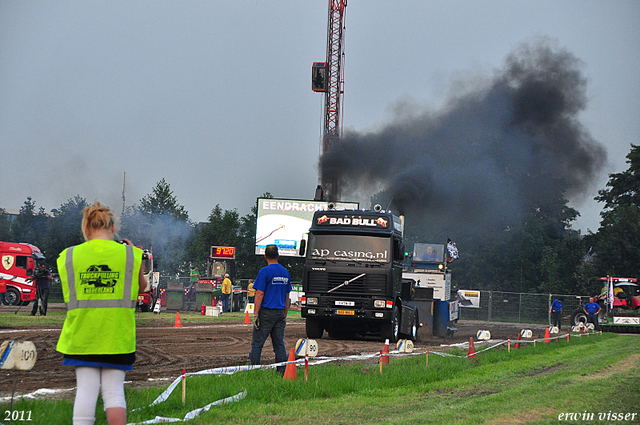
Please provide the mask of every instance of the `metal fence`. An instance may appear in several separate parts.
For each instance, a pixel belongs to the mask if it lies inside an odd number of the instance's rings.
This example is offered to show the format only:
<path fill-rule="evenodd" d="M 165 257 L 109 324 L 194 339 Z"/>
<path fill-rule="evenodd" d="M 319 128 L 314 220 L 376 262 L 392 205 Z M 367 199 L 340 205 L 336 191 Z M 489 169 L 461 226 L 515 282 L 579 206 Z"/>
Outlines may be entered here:
<path fill-rule="evenodd" d="M 54 278 L 50 285 L 49 302 L 60 303 L 58 302 L 63 302 L 63 298 L 61 284 L 57 273 L 53 273 Z M 168 281 L 177 282 L 181 282 L 187 287 L 190 281 L 190 276 L 181 277 L 177 276 L 160 275 L 159 288 L 162 289 L 166 289 Z"/>
<path fill-rule="evenodd" d="M 552 301 L 561 296 L 565 299 L 563 310 L 563 321 L 568 323 L 571 313 L 580 305 L 579 296 L 560 294 L 540 294 L 491 291 L 480 291 L 479 308 L 460 307 L 460 320 L 473 320 L 503 322 L 550 324 L 549 310 Z M 63 302 L 61 286 L 58 279 L 54 279 L 51 285 L 49 302 Z M 182 277 L 172 276 L 160 276 L 159 288 L 166 289 L 168 281 L 178 281 L 187 286 L 190 280 L 189 276 Z M 246 288 L 247 282 L 244 278 L 241 283 L 243 288 Z M 586 296 L 581 296 L 584 301 Z"/>
<path fill-rule="evenodd" d="M 547 324 L 551 322 L 549 312 L 552 301 L 560 297 L 564 297 L 563 314 L 563 321 L 569 321 L 568 315 L 580 305 L 580 296 L 559 294 L 540 294 L 491 291 L 480 291 L 480 308 L 460 307 L 460 319 L 503 322 L 532 323 Z"/>

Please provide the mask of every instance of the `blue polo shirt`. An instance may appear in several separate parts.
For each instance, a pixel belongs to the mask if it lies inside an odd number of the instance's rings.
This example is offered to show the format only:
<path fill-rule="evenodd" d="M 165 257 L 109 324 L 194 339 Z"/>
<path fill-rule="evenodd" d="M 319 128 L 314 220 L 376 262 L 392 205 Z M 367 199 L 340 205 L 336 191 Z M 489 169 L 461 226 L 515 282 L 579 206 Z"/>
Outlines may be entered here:
<path fill-rule="evenodd" d="M 596 303 L 595 302 L 593 303 L 589 302 L 591 303 L 587 303 L 584 307 L 588 314 L 595 314 L 600 308 L 600 306 Z"/>
<path fill-rule="evenodd" d="M 562 302 L 557 299 L 553 301 L 551 305 L 552 309 L 552 311 L 559 312 L 561 312 L 563 304 Z"/>
<path fill-rule="evenodd" d="M 284 309 L 287 301 L 288 295 L 292 289 L 290 274 L 282 265 L 276 263 L 263 267 L 259 272 L 255 280 L 253 288 L 264 292 L 264 296 L 261 305 L 263 307 L 273 309 Z"/>

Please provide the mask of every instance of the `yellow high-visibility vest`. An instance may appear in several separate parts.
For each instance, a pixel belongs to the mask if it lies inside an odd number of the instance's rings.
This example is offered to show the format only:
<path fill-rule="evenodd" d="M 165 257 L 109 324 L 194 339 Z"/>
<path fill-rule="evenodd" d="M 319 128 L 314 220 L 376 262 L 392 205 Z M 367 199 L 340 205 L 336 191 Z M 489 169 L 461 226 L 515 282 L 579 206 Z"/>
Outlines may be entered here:
<path fill-rule="evenodd" d="M 223 294 L 230 294 L 232 289 L 232 284 L 229 278 L 225 278 L 223 281 L 221 290 Z"/>
<path fill-rule="evenodd" d="M 139 286 L 139 276 L 142 258 L 142 250 L 132 246 L 104 240 L 91 240 L 80 245 L 64 249 L 57 261 L 58 269 L 62 285 L 63 295 L 68 311 L 56 349 L 63 354 L 79 355 L 96 354 L 125 354 L 135 352 L 136 346 L 135 319 L 135 309 Z"/>

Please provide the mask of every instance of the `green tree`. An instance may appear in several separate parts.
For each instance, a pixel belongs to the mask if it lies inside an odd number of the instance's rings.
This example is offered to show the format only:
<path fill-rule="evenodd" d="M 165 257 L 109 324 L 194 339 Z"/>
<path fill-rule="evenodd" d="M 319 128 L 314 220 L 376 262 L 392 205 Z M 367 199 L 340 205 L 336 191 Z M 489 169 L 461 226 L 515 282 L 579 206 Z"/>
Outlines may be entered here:
<path fill-rule="evenodd" d="M 183 206 L 179 204 L 168 183 L 167 183 L 163 177 L 152 190 L 152 193 L 147 195 L 140 200 L 140 205 L 138 209 L 143 213 L 152 216 L 170 216 L 178 220 L 187 221 L 189 220 L 188 213 Z"/>
<path fill-rule="evenodd" d="M 627 157 L 628 169 L 620 173 L 610 174 L 605 189 L 599 191 L 596 200 L 604 203 L 600 227 L 595 238 L 595 267 L 601 276 L 610 275 L 615 275 L 627 277 L 638 277 L 640 273 L 640 146 L 631 144 L 631 149 Z"/>
<path fill-rule="evenodd" d="M 10 220 L 9 216 L 4 208 L 0 208 L 0 241 L 10 241 L 11 237 Z"/>
<path fill-rule="evenodd" d="M 163 178 L 153 189 L 151 193 L 143 197 L 140 201 L 140 205 L 127 208 L 120 220 L 120 228 L 117 236 L 129 239 L 135 244 L 143 248 L 152 250 L 160 271 L 172 274 L 185 272 L 185 259 L 186 249 L 193 232 L 193 226 L 184 207 L 180 205 L 169 185 Z"/>
<path fill-rule="evenodd" d="M 55 267 L 55 260 L 64 249 L 84 242 L 81 226 L 83 215 L 83 209 L 89 206 L 86 199 L 76 194 L 73 198 L 68 199 L 66 203 L 61 204 L 59 208 L 53 211 L 53 216 L 49 221 L 49 240 L 47 244 L 47 255 L 50 259 L 49 264 L 51 267 Z"/>
<path fill-rule="evenodd" d="M 44 252 L 48 236 L 47 222 L 49 217 L 42 206 L 38 210 L 35 201 L 29 196 L 21 208 L 19 213 L 11 227 L 12 241 L 30 243 L 37 246 Z"/>
<path fill-rule="evenodd" d="M 239 252 L 239 230 L 241 225 L 238 212 L 235 210 L 223 210 L 218 203 L 212 210 L 208 217 L 207 222 L 199 224 L 195 229 L 192 241 L 189 247 L 189 260 L 193 266 L 199 266 L 201 270 L 205 270 L 209 259 L 211 246 L 231 246 L 236 247 L 237 253 Z"/>

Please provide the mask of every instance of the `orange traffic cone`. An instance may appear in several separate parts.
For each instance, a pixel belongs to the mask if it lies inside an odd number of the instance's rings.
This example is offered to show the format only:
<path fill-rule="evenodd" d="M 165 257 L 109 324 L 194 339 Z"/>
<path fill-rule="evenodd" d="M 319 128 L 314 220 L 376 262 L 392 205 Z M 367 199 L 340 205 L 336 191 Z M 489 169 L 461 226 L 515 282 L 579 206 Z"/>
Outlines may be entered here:
<path fill-rule="evenodd" d="M 383 350 L 382 359 L 382 363 L 387 364 L 389 364 L 389 340 L 387 339 L 386 338 L 385 343 Z"/>
<path fill-rule="evenodd" d="M 546 328 L 545 333 L 545 337 L 544 335 L 545 341 L 543 342 L 548 343 L 550 342 L 550 335 L 549 328 Z"/>
<path fill-rule="evenodd" d="M 174 327 L 182 327 L 180 317 L 179 312 L 176 313 L 176 318 Z"/>
<path fill-rule="evenodd" d="M 475 358 L 476 356 L 475 348 L 473 340 L 473 337 L 470 337 L 469 344 L 469 349 L 467 357 L 470 358 Z"/>
<path fill-rule="evenodd" d="M 520 343 L 518 342 L 516 342 L 514 347 L 515 349 L 519 349 L 520 347 Z M 521 335 L 519 334 L 518 333 L 517 341 L 520 341 L 521 339 Z"/>
<path fill-rule="evenodd" d="M 250 321 L 249 312 L 247 311 L 246 310 L 245 315 L 244 324 L 248 324 L 252 323 Z"/>
<path fill-rule="evenodd" d="M 296 374 L 295 355 L 295 350 L 291 348 L 288 360 L 289 363 L 286 366 L 285 372 L 284 375 L 284 379 L 295 380 L 296 380 L 297 375 Z"/>

